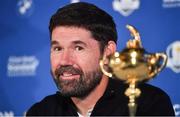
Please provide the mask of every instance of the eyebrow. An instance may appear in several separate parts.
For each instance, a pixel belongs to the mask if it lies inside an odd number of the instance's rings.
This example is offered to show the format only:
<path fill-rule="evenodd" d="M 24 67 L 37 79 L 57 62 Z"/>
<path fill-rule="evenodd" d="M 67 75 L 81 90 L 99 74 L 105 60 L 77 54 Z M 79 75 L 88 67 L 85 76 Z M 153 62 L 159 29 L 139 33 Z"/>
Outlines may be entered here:
<path fill-rule="evenodd" d="M 73 44 L 77 45 L 75 44 L 81 44 L 85 46 L 86 46 L 88 45 L 84 42 L 79 40 L 75 41 L 73 41 Z"/>
<path fill-rule="evenodd" d="M 74 41 L 72 43 L 76 45 L 77 44 L 83 44 L 81 45 L 87 46 L 87 44 L 86 43 L 79 40 Z M 58 42 L 54 40 L 52 41 L 51 42 L 51 47 L 53 45 L 57 45 L 58 43 Z"/>
<path fill-rule="evenodd" d="M 58 43 L 58 42 L 53 40 L 52 42 L 51 40 L 51 47 L 53 45 L 57 45 Z"/>

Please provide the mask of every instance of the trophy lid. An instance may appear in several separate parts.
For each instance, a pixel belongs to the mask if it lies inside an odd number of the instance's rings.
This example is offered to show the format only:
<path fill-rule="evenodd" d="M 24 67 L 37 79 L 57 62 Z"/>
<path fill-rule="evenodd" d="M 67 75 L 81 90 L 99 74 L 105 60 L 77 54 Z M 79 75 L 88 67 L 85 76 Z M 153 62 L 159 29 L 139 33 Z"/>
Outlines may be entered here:
<path fill-rule="evenodd" d="M 126 25 L 126 26 L 131 33 L 131 36 L 135 38 L 134 39 L 130 39 L 127 43 L 127 45 L 126 43 L 127 48 L 143 48 L 142 45 L 139 32 L 132 26 L 130 25 Z"/>

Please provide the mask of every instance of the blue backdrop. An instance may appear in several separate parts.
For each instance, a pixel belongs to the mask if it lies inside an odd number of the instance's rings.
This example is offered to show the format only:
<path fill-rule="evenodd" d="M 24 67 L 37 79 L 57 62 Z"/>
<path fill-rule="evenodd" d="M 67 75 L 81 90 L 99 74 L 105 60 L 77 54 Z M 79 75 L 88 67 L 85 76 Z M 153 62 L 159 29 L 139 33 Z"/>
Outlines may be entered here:
<path fill-rule="evenodd" d="M 46 96 L 52 94 L 57 90 L 50 74 L 50 61 L 49 57 L 50 49 L 50 42 L 48 28 L 49 20 L 51 16 L 58 8 L 63 6 L 72 2 L 84 1 L 96 4 L 98 6 L 112 15 L 117 25 L 118 35 L 118 51 L 122 50 L 125 46 L 127 40 L 131 38 L 128 30 L 125 28 L 126 24 L 132 24 L 138 29 L 141 35 L 143 45 L 147 51 L 152 53 L 159 52 L 166 52 L 169 56 L 167 67 L 154 79 L 148 82 L 163 89 L 170 97 L 174 107 L 177 116 L 180 115 L 180 38 L 180 0 L 1 0 L 0 3 L 0 116 L 10 115 L 11 116 L 23 115 L 31 105 Z"/>

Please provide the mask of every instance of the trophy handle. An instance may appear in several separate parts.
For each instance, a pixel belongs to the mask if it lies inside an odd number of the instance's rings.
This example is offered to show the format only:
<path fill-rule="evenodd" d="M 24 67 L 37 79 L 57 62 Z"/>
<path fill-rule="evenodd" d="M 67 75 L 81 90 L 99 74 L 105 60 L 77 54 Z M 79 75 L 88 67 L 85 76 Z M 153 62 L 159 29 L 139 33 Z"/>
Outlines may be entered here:
<path fill-rule="evenodd" d="M 161 65 L 157 70 L 157 72 L 160 72 L 166 65 L 168 57 L 167 56 L 165 53 L 156 53 L 155 56 L 159 58 L 162 58 L 163 60 L 162 64 Z"/>
<path fill-rule="evenodd" d="M 168 56 L 167 58 L 167 55 L 164 53 L 156 53 L 155 56 L 156 61 L 157 60 L 161 58 L 162 59 L 163 59 L 161 66 L 154 71 L 156 72 L 153 72 L 148 76 L 153 77 L 157 74 L 166 66 Z M 156 64 L 156 63 L 157 62 L 153 63 Z"/>
<path fill-rule="evenodd" d="M 104 57 L 103 60 L 100 60 L 100 66 L 101 70 L 106 76 L 111 77 L 113 76 L 112 73 L 107 72 L 104 68 Z"/>

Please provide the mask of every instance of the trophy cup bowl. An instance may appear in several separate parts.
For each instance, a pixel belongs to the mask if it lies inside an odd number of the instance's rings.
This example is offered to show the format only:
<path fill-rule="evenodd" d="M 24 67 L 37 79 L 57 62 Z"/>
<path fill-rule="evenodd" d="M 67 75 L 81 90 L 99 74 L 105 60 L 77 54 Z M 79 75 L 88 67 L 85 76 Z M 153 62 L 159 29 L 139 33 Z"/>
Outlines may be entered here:
<path fill-rule="evenodd" d="M 141 93 L 140 89 L 135 86 L 139 82 L 145 82 L 151 79 L 161 71 L 165 66 L 167 62 L 167 55 L 163 53 L 150 53 L 146 52 L 144 48 L 142 46 L 139 34 L 137 30 L 132 26 L 131 25 L 127 25 L 127 27 L 131 33 L 131 35 L 135 38 L 133 39 L 128 41 L 126 47 L 120 52 L 116 52 L 112 55 L 108 57 L 103 57 L 103 58 L 100 62 L 100 67 L 103 73 L 109 77 L 112 77 L 113 75 L 117 76 L 115 78 L 122 80 L 129 84 L 129 88 L 126 89 L 125 94 L 125 95 L 129 97 L 129 104 L 128 102 L 129 112 L 130 116 L 135 116 L 137 105 L 135 101 L 135 100 Z M 111 73 L 107 71 L 104 66 L 105 66 L 111 69 Z M 109 63 L 105 65 L 105 60 L 107 60 L 108 58 Z"/>

